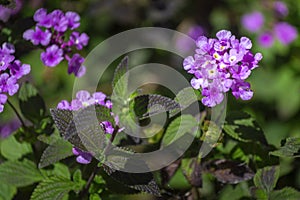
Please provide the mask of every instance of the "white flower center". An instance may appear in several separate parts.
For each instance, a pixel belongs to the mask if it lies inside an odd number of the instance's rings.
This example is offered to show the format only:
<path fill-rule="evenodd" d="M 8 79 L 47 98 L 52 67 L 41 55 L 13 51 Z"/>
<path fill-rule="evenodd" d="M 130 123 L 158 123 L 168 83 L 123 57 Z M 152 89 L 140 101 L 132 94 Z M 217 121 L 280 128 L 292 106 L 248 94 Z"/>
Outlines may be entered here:
<path fill-rule="evenodd" d="M 227 67 L 226 66 L 224 63 L 220 63 L 219 67 L 221 68 L 219 69 L 223 69 Z"/>
<path fill-rule="evenodd" d="M 213 55 L 213 57 L 217 60 L 219 60 L 221 57 L 216 51 Z"/>
<path fill-rule="evenodd" d="M 89 106 L 89 103 L 87 102 L 82 102 L 82 105 L 85 107 Z"/>

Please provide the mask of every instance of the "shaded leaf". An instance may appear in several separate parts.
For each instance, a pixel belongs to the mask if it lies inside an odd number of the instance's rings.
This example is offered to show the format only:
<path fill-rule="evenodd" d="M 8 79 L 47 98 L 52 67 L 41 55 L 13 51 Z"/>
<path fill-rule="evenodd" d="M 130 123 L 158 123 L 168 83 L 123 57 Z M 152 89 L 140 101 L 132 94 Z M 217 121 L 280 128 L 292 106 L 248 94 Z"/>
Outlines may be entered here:
<path fill-rule="evenodd" d="M 193 133 L 195 128 L 198 126 L 197 120 L 192 116 L 190 115 L 181 115 L 172 121 L 169 125 L 163 137 L 161 145 L 164 146 L 170 145 L 180 138 L 188 133 Z"/>
<path fill-rule="evenodd" d="M 158 186 L 154 179 L 152 174 L 151 172 L 145 173 L 131 173 L 115 170 L 112 169 L 105 165 L 103 165 L 104 169 L 109 176 L 115 180 L 131 188 L 157 196 L 160 196 L 160 191 Z"/>
<path fill-rule="evenodd" d="M 266 167 L 257 171 L 254 177 L 254 182 L 255 186 L 261 189 L 262 189 L 268 194 L 274 189 L 278 180 L 279 176 L 279 167 L 277 166 L 269 166 L 271 167 Z"/>
<path fill-rule="evenodd" d="M 19 94 L 19 103 L 22 114 L 29 120 L 34 123 L 38 124 L 41 119 L 45 118 L 46 108 L 45 103 L 41 96 L 39 95 L 37 90 L 32 85 L 28 83 L 24 83 L 20 89 Z"/>
<path fill-rule="evenodd" d="M 224 131 L 230 136 L 239 141 L 244 142 L 258 141 L 262 144 L 267 145 L 267 142 L 262 130 L 255 120 L 249 114 L 241 112 L 233 112 L 226 116 L 226 122 L 224 126 Z"/>
<path fill-rule="evenodd" d="M 13 135 L 1 141 L 1 153 L 6 159 L 11 160 L 17 160 L 23 156 L 27 154 L 32 152 L 32 150 L 31 145 L 25 142 L 21 143 L 17 141 L 15 137 Z"/>
<path fill-rule="evenodd" d="M 0 165 L 0 182 L 14 186 L 18 187 L 22 187 L 30 185 L 36 182 L 40 182 L 43 178 L 42 176 L 33 162 L 26 159 L 22 161 L 9 161 L 5 162 Z"/>
<path fill-rule="evenodd" d="M 38 167 L 41 168 L 42 168 L 55 163 L 61 160 L 73 155 L 72 150 L 72 146 L 69 142 L 62 139 L 60 139 L 55 142 L 47 147 L 44 151 L 41 157 Z"/>
<path fill-rule="evenodd" d="M 50 111 L 55 123 L 58 128 L 61 135 L 64 139 L 68 141 L 75 146 L 83 150 L 86 150 L 86 145 L 89 145 L 85 139 L 86 144 L 83 144 L 82 139 L 79 135 L 79 131 L 82 136 L 86 135 L 85 131 L 96 133 L 100 135 L 104 132 L 100 125 L 100 122 L 105 121 L 109 121 L 114 123 L 114 118 L 111 116 L 110 111 L 107 107 L 100 105 L 92 105 L 75 112 L 67 110 L 57 109 L 51 109 Z M 100 145 L 99 148 L 104 145 Z M 87 137 L 84 138 L 87 139 Z M 89 141 L 92 142 L 94 141 Z"/>
<path fill-rule="evenodd" d="M 203 165 L 204 171 L 211 173 L 213 176 L 217 178 L 217 180 L 223 183 L 236 184 L 240 182 L 249 180 L 253 178 L 254 174 L 252 170 L 244 163 L 239 162 L 237 161 L 221 159 L 210 161 L 204 163 Z"/>
<path fill-rule="evenodd" d="M 78 191 L 83 187 L 73 182 L 68 179 L 61 177 L 55 177 L 55 176 L 48 179 L 43 180 L 34 190 L 32 194 L 30 199 L 33 200 L 54 200 L 52 199 L 58 200 L 63 199 L 65 195 L 66 195 L 72 190 Z"/>
<path fill-rule="evenodd" d="M 295 138 L 292 137 L 285 139 L 281 141 L 281 147 L 277 150 L 269 153 L 272 155 L 282 157 L 300 157 L 300 138 Z"/>
<path fill-rule="evenodd" d="M 134 110 L 136 114 L 139 118 L 140 120 L 143 119 L 162 113 L 169 111 L 170 112 L 175 112 L 175 110 L 180 110 L 180 104 L 168 97 L 163 96 L 156 94 L 149 94 L 145 95 L 141 95 L 134 98 Z"/>

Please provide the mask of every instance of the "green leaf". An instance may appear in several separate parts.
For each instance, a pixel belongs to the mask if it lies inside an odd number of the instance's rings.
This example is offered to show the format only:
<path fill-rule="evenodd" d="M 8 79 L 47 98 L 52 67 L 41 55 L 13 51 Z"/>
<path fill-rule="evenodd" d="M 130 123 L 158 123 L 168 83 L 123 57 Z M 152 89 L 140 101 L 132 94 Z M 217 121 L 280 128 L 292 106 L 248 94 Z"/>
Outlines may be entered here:
<path fill-rule="evenodd" d="M 256 121 L 249 114 L 242 112 L 233 112 L 226 116 L 226 122 L 224 126 L 224 131 L 230 136 L 239 141 L 244 142 L 250 142 L 257 141 L 261 143 L 262 144 L 267 145 L 267 143 L 266 139 L 262 130 Z"/>
<path fill-rule="evenodd" d="M 193 134 L 198 125 L 197 121 L 193 116 L 189 115 L 181 115 L 172 121 L 168 127 L 163 137 L 161 145 L 164 146 L 170 145 L 180 138 L 188 133 L 192 133 Z"/>
<path fill-rule="evenodd" d="M 68 166 L 65 165 L 61 163 L 56 163 L 55 165 L 54 163 L 54 168 L 50 170 L 44 170 L 42 169 L 40 170 L 43 175 L 47 178 L 52 176 L 63 177 L 67 179 L 70 179 L 70 174 Z"/>
<path fill-rule="evenodd" d="M 269 153 L 272 155 L 282 157 L 300 157 L 300 138 L 291 137 L 286 139 L 285 139 L 281 141 L 281 145 L 280 149 L 277 150 Z"/>
<path fill-rule="evenodd" d="M 174 116 L 175 115 L 183 109 L 187 108 L 189 106 L 200 99 L 201 99 L 201 95 L 199 90 L 194 90 L 193 88 L 189 87 L 182 89 L 176 96 L 174 100 L 178 103 L 180 104 L 180 108 L 178 109 L 173 110 L 170 112 L 170 116 Z"/>
<path fill-rule="evenodd" d="M 36 182 L 40 182 L 43 178 L 41 174 L 33 162 L 26 159 L 22 160 L 24 161 L 9 161 L 5 162 L 0 165 L 0 182 L 14 186 L 18 187 L 22 187 L 30 185 Z"/>
<path fill-rule="evenodd" d="M 79 185 L 63 177 L 51 177 L 51 178 L 43 180 L 34 190 L 32 194 L 30 199 L 33 200 L 54 200 L 52 199 L 58 200 L 63 199 L 65 195 L 66 195 L 72 190 L 79 191 L 80 187 Z"/>
<path fill-rule="evenodd" d="M 90 194 L 89 199 L 90 200 L 101 200 L 101 198 L 98 194 L 94 193 L 92 194 Z"/>
<path fill-rule="evenodd" d="M 122 101 L 127 99 L 128 97 L 128 73 L 127 75 L 128 69 L 128 56 L 125 56 L 117 67 L 115 71 L 112 83 L 113 92 L 112 97 L 112 99 L 118 100 L 122 102 Z"/>
<path fill-rule="evenodd" d="M 29 120 L 34 123 L 38 124 L 40 120 L 42 120 L 45 116 L 46 110 L 45 103 L 41 96 L 39 95 L 37 90 L 32 85 L 28 83 L 24 83 L 20 89 L 19 94 L 19 102 L 21 111 L 24 116 Z"/>
<path fill-rule="evenodd" d="M 160 196 L 160 191 L 158 186 L 153 177 L 153 175 L 151 172 L 143 173 L 130 173 L 111 169 L 111 168 L 105 165 L 103 165 L 105 172 L 112 178 L 118 182 L 119 182 L 129 187 L 139 191 L 146 192 L 153 195 L 158 196 Z"/>
<path fill-rule="evenodd" d="M 254 177 L 254 182 L 255 186 L 261 189 L 262 189 L 268 194 L 274 189 L 278 180 L 279 176 L 279 167 L 277 166 L 269 166 L 271 167 L 266 167 L 257 171 Z"/>
<path fill-rule="evenodd" d="M 271 200 L 285 200 L 283 199 L 292 200 L 299 200 L 300 198 L 300 192 L 294 189 L 295 188 L 288 187 L 286 187 L 280 190 L 276 190 L 271 192 L 270 197 Z"/>
<path fill-rule="evenodd" d="M 168 97 L 163 96 L 156 94 L 148 94 L 146 95 L 140 95 L 134 98 L 134 109 L 136 114 L 139 118 L 140 119 L 144 119 L 158 114 L 163 113 L 168 111 L 173 112 L 180 110 L 180 104 Z"/>
<path fill-rule="evenodd" d="M 86 150 L 87 144 L 82 142 L 79 132 L 81 132 L 82 138 L 85 134 L 84 131 L 91 131 L 97 134 L 103 132 L 102 128 L 100 127 L 99 122 L 106 121 L 114 122 L 114 118 L 110 115 L 110 110 L 104 106 L 100 105 L 92 105 L 75 112 L 67 110 L 57 109 L 50 109 L 50 111 L 56 126 L 60 133 L 63 138 L 68 141 L 75 146 L 83 150 Z M 100 148 L 102 146 L 97 146 Z"/>
<path fill-rule="evenodd" d="M 38 167 L 41 168 L 42 168 L 55 163 L 61 160 L 73 155 L 72 150 L 72 146 L 69 142 L 62 139 L 58 139 L 57 141 L 47 147 L 44 151 L 41 157 Z"/>
<path fill-rule="evenodd" d="M 0 184 L 0 200 L 9 200 L 13 199 L 13 197 L 17 192 L 17 188 L 14 186 L 9 185 L 1 183 Z"/>
<path fill-rule="evenodd" d="M 27 154 L 32 152 L 32 150 L 31 145 L 25 142 L 21 143 L 17 141 L 15 137 L 13 135 L 1 141 L 1 153 L 6 159 L 11 160 L 17 160 L 21 158 L 23 156 Z"/>
<path fill-rule="evenodd" d="M 257 188 L 253 187 L 252 186 L 251 191 L 252 196 L 259 200 L 269 200 L 268 194 L 262 189 Z"/>
<path fill-rule="evenodd" d="M 85 186 L 86 181 L 82 179 L 82 174 L 80 169 L 77 169 L 74 173 L 72 178 L 74 182 L 79 184 L 83 186 L 84 184 Z"/>

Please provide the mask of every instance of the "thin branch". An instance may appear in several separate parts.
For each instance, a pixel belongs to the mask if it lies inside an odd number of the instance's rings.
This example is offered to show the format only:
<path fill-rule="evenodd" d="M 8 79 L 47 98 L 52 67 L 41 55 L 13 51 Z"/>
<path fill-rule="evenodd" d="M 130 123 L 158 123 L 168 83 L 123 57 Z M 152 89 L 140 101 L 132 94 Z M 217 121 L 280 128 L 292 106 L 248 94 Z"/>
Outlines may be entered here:
<path fill-rule="evenodd" d="M 96 175 L 98 170 L 98 166 L 96 165 L 91 174 L 84 188 L 81 192 L 79 196 L 81 200 L 82 199 L 83 199 L 84 196 L 87 195 L 88 192 L 93 180 L 94 180 L 94 179 Z"/>
<path fill-rule="evenodd" d="M 21 116 L 17 110 L 9 100 L 7 100 L 7 102 L 14 111 L 16 115 L 21 123 L 23 127 L 27 127 L 26 126 Z"/>

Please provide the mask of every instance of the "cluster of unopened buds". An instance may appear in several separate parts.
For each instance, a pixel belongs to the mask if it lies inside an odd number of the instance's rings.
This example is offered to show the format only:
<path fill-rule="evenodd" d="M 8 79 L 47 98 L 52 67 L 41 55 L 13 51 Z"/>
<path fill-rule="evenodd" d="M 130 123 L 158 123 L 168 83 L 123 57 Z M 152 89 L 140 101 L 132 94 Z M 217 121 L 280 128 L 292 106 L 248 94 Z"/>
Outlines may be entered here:
<path fill-rule="evenodd" d="M 46 50 L 41 53 L 41 59 L 44 64 L 49 67 L 54 67 L 58 65 L 62 60 L 66 59 L 68 62 L 68 74 L 74 73 L 76 77 L 80 77 L 85 74 L 86 69 L 83 65 L 84 59 L 81 55 L 77 53 L 73 53 L 74 49 L 80 50 L 88 44 L 89 38 L 86 33 L 80 33 L 74 30 L 80 26 L 80 17 L 77 13 L 70 11 L 64 13 L 60 10 L 55 10 L 50 13 L 47 13 L 47 9 L 41 8 L 35 12 L 33 19 L 36 23 L 35 29 L 30 29 L 24 32 L 23 37 L 25 40 L 29 40 L 35 45 L 39 45 Z M 69 29 L 71 33 L 69 37 L 66 36 Z"/>
<path fill-rule="evenodd" d="M 0 46 L 0 113 L 2 112 L 4 108 L 4 104 L 6 103 L 8 98 L 7 93 L 10 97 L 17 93 L 19 89 L 19 87 L 18 80 L 29 73 L 31 69 L 30 65 L 26 64 L 22 64 L 20 60 L 15 59 L 14 55 L 15 51 L 14 45 L 13 45 L 9 43 L 3 43 L 1 48 Z"/>
<path fill-rule="evenodd" d="M 224 94 L 230 90 L 235 97 L 244 100 L 248 100 L 252 98 L 253 94 L 249 83 L 245 81 L 249 76 L 254 68 L 258 67 L 258 63 L 262 58 L 262 54 L 260 53 L 253 54 L 250 50 L 252 47 L 252 43 L 247 37 L 243 37 L 239 40 L 227 30 L 221 30 L 216 34 L 217 38 L 208 38 L 204 36 L 199 37 L 196 42 L 197 47 L 195 55 L 185 58 L 183 64 L 185 70 L 194 75 L 191 81 L 191 84 L 194 89 L 201 89 L 202 95 L 202 103 L 206 106 L 213 107 L 222 102 L 224 98 Z"/>

